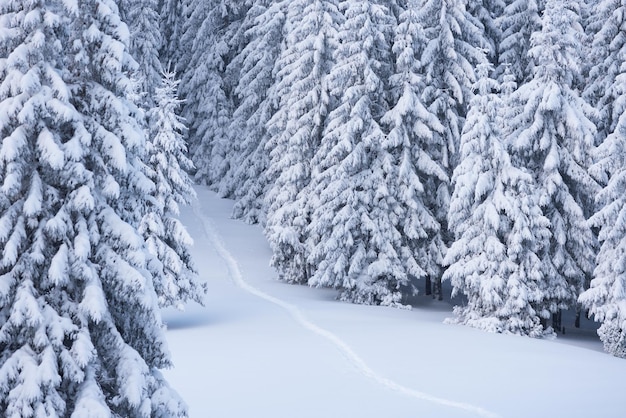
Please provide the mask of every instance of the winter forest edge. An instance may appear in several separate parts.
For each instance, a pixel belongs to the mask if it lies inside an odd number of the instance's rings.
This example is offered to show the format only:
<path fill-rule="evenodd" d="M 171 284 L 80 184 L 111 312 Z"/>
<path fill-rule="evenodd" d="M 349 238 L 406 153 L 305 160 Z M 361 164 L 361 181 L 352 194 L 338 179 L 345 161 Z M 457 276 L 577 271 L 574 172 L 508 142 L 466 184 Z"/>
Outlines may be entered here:
<path fill-rule="evenodd" d="M 555 335 L 561 309 L 588 311 L 601 325 L 598 332 L 607 353 L 626 358 L 626 98 L 626 38 L 623 33 L 626 3 L 620 0 L 485 0 L 362 1 L 316 0 L 78 0 L 0 0 L 0 176 L 0 408 L 9 417 L 187 417 L 186 408 L 158 371 L 170 365 L 159 308 L 203 301 L 205 286 L 198 280 L 189 249 L 192 239 L 178 219 L 179 207 L 195 199 L 192 180 L 236 201 L 233 217 L 262 225 L 273 252 L 272 265 L 283 282 L 338 289 L 341 301 L 400 307 L 419 281 L 438 298 L 444 280 L 464 302 L 455 308 L 454 322 L 489 331 L 541 337 Z"/>

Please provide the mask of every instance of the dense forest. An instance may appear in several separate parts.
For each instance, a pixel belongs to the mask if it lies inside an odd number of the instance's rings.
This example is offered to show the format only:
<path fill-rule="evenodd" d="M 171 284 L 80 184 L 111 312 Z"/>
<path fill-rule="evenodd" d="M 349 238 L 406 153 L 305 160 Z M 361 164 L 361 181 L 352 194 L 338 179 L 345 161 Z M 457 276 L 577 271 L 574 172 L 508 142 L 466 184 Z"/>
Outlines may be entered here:
<path fill-rule="evenodd" d="M 598 332 L 607 352 L 626 358 L 626 69 L 625 2 L 618 0 L 365 0 L 0 0 L 0 369 L 0 408 L 7 417 L 186 417 L 185 408 L 158 371 L 170 365 L 159 308 L 203 300 L 204 291 L 188 251 L 192 241 L 177 217 L 179 206 L 193 200 L 192 179 L 236 201 L 233 217 L 262 225 L 274 254 L 271 261 L 282 281 L 336 289 L 342 301 L 403 307 L 403 298 L 423 282 L 426 292 L 440 298 L 442 281 L 448 281 L 463 303 L 455 308 L 456 322 L 490 331 L 540 337 L 558 332 L 561 309 L 585 311 L 602 323 Z"/>
<path fill-rule="evenodd" d="M 237 202 L 233 216 L 262 224 L 273 250 L 273 264 L 283 281 L 338 288 L 342 300 L 360 303 L 402 306 L 402 297 L 423 279 L 427 293 L 440 296 L 442 280 L 448 280 L 465 302 L 455 310 L 458 322 L 491 331 L 540 336 L 558 331 L 561 309 L 587 310 L 602 323 L 599 333 L 609 353 L 626 356 L 625 262 L 624 138 L 624 5 L 619 1 L 469 1 L 447 0 L 405 1 L 188 1 L 179 6 L 178 20 L 169 21 L 164 53 L 179 71 L 195 179 Z"/>

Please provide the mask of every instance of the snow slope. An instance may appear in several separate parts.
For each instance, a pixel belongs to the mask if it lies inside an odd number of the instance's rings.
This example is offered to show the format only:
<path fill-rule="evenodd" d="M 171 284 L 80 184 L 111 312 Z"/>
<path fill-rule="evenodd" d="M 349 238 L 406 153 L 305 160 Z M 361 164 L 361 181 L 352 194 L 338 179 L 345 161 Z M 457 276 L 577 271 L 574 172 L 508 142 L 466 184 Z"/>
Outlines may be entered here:
<path fill-rule="evenodd" d="M 270 251 L 260 228 L 229 219 L 233 202 L 220 199 L 204 188 L 198 187 L 198 201 L 193 208 L 183 208 L 182 219 L 195 239 L 194 253 L 201 278 L 210 283 L 206 308 L 190 305 L 184 312 L 167 310 L 163 313 L 175 367 L 164 374 L 189 404 L 191 418 L 219 417 L 291 418 L 376 417 L 587 417 L 622 418 L 626 413 L 626 398 L 623 393 L 623 380 L 626 375 L 626 361 L 603 354 L 600 342 L 588 332 L 578 330 L 552 341 L 492 334 L 460 326 L 443 324 L 443 320 L 451 315 L 451 305 L 422 296 L 415 298 L 413 311 L 345 304 L 334 300 L 335 291 L 280 284 L 269 266 Z"/>

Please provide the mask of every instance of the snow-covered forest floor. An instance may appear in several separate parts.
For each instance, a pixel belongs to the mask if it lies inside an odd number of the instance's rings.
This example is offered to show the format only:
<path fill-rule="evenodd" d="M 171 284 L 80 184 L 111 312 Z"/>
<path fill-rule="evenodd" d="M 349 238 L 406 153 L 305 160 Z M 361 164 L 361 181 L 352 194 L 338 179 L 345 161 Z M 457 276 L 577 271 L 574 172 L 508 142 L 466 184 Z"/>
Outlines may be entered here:
<path fill-rule="evenodd" d="M 541 340 L 515 336 L 491 334 L 467 327 L 443 324 L 444 319 L 453 315 L 450 302 L 439 302 L 423 295 L 414 298 L 412 310 L 353 305 L 336 301 L 334 291 L 289 285 L 277 281 L 269 262 L 271 252 L 259 226 L 252 226 L 230 218 L 233 202 L 221 199 L 204 188 L 198 186 L 198 202 L 192 207 L 183 208 L 182 219 L 195 240 L 194 253 L 200 277 L 210 285 L 205 308 L 191 305 L 184 311 L 166 310 L 163 314 L 175 368 L 164 372 L 170 383 L 189 404 L 191 418 L 226 417 L 316 418 L 351 417 L 507 417 L 622 418 L 626 409 L 623 387 L 626 362 L 602 352 L 602 345 L 591 328 L 575 330 L 568 321 L 566 332 L 555 340 Z"/>

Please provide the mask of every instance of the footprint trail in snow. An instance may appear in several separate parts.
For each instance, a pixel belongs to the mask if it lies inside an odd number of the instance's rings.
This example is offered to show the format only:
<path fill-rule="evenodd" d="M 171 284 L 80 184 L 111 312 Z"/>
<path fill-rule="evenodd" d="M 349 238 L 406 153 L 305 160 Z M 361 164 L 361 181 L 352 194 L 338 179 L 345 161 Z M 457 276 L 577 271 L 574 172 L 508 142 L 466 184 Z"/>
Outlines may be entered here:
<path fill-rule="evenodd" d="M 364 361 L 349 345 L 336 335 L 329 331 L 318 326 L 305 317 L 298 307 L 285 301 L 268 294 L 252 286 L 245 280 L 234 256 L 226 249 L 223 240 L 214 226 L 212 220 L 203 214 L 198 199 L 193 204 L 193 213 L 202 223 L 204 231 L 219 255 L 227 264 L 231 278 L 236 286 L 245 291 L 280 307 L 287 311 L 292 318 L 302 327 L 327 340 L 339 349 L 353 366 L 364 376 L 389 389 L 410 397 L 473 413 L 479 416 L 489 418 L 497 418 L 498 415 L 481 407 L 434 396 L 427 393 L 406 387 L 390 379 L 378 374 L 371 368 Z"/>

